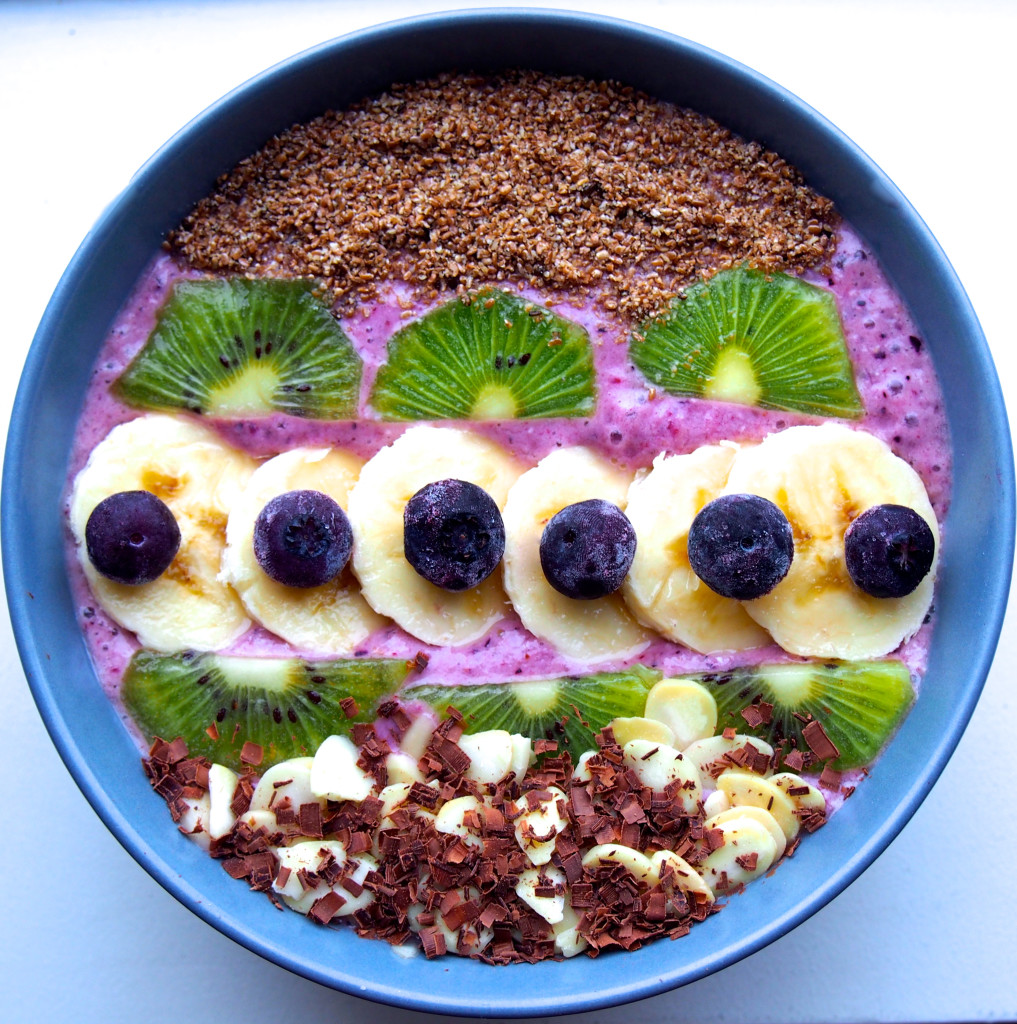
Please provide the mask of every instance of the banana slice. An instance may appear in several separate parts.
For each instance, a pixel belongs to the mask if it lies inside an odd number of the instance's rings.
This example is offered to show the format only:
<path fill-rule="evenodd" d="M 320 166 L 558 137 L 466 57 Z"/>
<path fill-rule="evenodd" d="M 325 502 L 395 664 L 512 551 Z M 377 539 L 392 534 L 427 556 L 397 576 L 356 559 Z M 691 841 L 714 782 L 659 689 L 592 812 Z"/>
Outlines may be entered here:
<path fill-rule="evenodd" d="M 96 598 L 113 619 L 136 634 L 142 645 L 165 652 L 183 649 L 219 650 L 247 631 L 251 624 L 237 595 L 218 579 L 228 514 L 254 470 L 254 462 L 203 427 L 180 418 L 151 413 L 115 427 L 95 449 L 74 482 L 70 505 L 70 521 L 83 571 Z M 93 509 L 108 495 L 127 490 L 148 490 L 163 500 L 172 511 L 181 532 L 181 545 L 173 562 L 163 575 L 150 583 L 131 586 L 116 583 L 100 575 L 89 561 L 84 540 L 86 523 Z"/>
<path fill-rule="evenodd" d="M 566 597 L 549 585 L 541 568 L 539 550 L 542 531 L 552 516 L 570 504 L 597 497 L 624 508 L 630 476 L 585 447 L 557 449 L 520 477 L 509 493 L 503 514 L 506 531 L 504 566 L 504 585 L 515 609 L 526 628 L 574 660 L 591 663 L 611 658 L 626 658 L 637 654 L 648 644 L 650 638 L 629 613 L 619 592 L 594 600 L 577 600 Z"/>
<path fill-rule="evenodd" d="M 311 588 L 288 587 L 269 578 L 260 567 L 253 550 L 253 532 L 258 515 L 272 498 L 292 490 L 317 490 L 329 496 L 344 509 L 364 462 L 348 452 L 323 448 L 297 448 L 270 459 L 257 468 L 229 513 L 220 579 L 235 588 L 249 615 L 263 626 L 297 648 L 325 654 L 348 654 L 371 633 L 385 624 L 363 598 L 349 568 L 327 584 Z"/>
<path fill-rule="evenodd" d="M 349 497 L 348 513 L 354 537 L 353 570 L 360 582 L 364 598 L 380 614 L 390 616 L 406 631 L 426 643 L 443 646 L 459 646 L 480 638 L 509 610 L 496 572 L 478 586 L 462 592 L 447 592 L 420 577 L 404 557 L 404 506 L 417 491 L 428 483 L 451 478 L 465 480 L 482 487 L 502 510 L 510 487 L 522 469 L 502 448 L 480 436 L 452 428 L 421 426 L 411 428 L 390 446 L 381 450 L 365 464 Z"/>
<path fill-rule="evenodd" d="M 920 477 L 905 461 L 894 455 L 886 444 L 874 436 L 837 424 L 794 427 L 769 436 L 758 446 L 741 450 L 734 459 L 724 493 L 753 493 L 773 501 L 789 517 L 796 547 L 788 575 L 767 595 L 744 604 L 747 611 L 787 651 L 804 656 L 850 660 L 880 657 L 894 650 L 920 628 L 932 600 L 936 563 L 915 591 L 903 598 L 883 599 L 868 596 L 851 582 L 844 560 L 844 534 L 853 519 L 873 506 L 886 503 L 909 506 L 924 518 L 938 539 L 938 524 Z"/>
<path fill-rule="evenodd" d="M 624 599 L 638 619 L 668 638 L 701 653 L 749 649 L 770 644 L 770 636 L 749 616 L 739 602 L 716 594 L 698 578 L 688 562 L 687 536 L 694 517 L 724 487 L 737 447 L 732 445 L 708 445 L 684 455 L 670 456 L 662 453 L 654 461 L 650 472 L 635 479 L 628 491 L 626 511 L 638 537 L 635 557 L 623 588 Z"/>

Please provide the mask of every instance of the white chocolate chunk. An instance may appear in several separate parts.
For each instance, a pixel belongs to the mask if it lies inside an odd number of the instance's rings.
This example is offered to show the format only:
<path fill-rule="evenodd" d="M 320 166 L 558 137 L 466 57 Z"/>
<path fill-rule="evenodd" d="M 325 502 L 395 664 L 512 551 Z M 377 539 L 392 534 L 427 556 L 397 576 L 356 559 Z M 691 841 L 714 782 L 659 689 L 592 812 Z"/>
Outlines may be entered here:
<path fill-rule="evenodd" d="M 385 828 L 392 827 L 390 816 L 392 812 L 405 803 L 412 787 L 412 783 L 406 782 L 398 782 L 387 785 L 379 792 L 378 797 L 382 804 L 379 814 L 379 828 Z"/>
<path fill-rule="evenodd" d="M 588 766 L 589 761 L 599 753 L 595 750 L 589 750 L 582 753 L 578 759 L 574 768 L 573 775 L 573 780 L 577 782 L 588 782 L 592 780 L 592 774 Z"/>
<path fill-rule="evenodd" d="M 435 817 L 434 828 L 439 832 L 460 836 L 467 845 L 482 850 L 484 845 L 479 828 L 467 822 L 467 816 L 475 816 L 482 821 L 484 813 L 484 804 L 476 797 L 468 795 L 448 801 L 440 808 Z"/>
<path fill-rule="evenodd" d="M 703 802 L 703 809 L 704 813 L 707 817 L 711 817 L 731 807 L 727 794 L 719 790 L 715 790 L 707 795 Z"/>
<path fill-rule="evenodd" d="M 577 955 L 587 949 L 589 944 L 579 931 L 580 917 L 572 907 L 570 899 L 566 896 L 564 904 L 562 920 L 552 925 L 555 941 L 555 950 L 567 959 Z"/>
<path fill-rule="evenodd" d="M 582 857 L 582 866 L 589 871 L 594 871 L 601 866 L 623 866 L 633 877 L 649 886 L 657 884 L 658 876 L 650 859 L 637 850 L 618 844 L 611 843 L 594 846 Z"/>
<path fill-rule="evenodd" d="M 255 789 L 250 806 L 249 811 L 271 811 L 281 806 L 290 806 L 297 813 L 302 804 L 317 803 L 324 808 L 324 801 L 311 792 L 310 775 L 313 757 L 299 757 L 277 763 L 267 770 L 262 776 Z"/>
<path fill-rule="evenodd" d="M 683 749 L 683 754 L 696 765 L 704 785 L 709 786 L 712 780 L 717 778 L 721 772 L 733 766 L 723 760 L 731 752 L 750 745 L 757 751 L 772 759 L 774 752 L 772 746 L 760 739 L 746 734 L 737 734 L 729 739 L 720 734 L 695 741 Z M 764 774 L 768 776 L 773 772 L 769 766 Z"/>
<path fill-rule="evenodd" d="M 244 823 L 253 831 L 263 827 L 268 833 L 276 833 L 279 829 L 275 815 L 272 811 L 264 810 L 249 810 L 237 819 Z"/>
<path fill-rule="evenodd" d="M 211 837 L 207 826 L 210 804 L 208 792 L 203 792 L 200 798 L 192 798 L 182 797 L 178 799 L 184 804 L 184 809 L 177 823 L 179 830 L 203 849 L 207 851 L 210 846 Z"/>
<path fill-rule="evenodd" d="M 783 772 L 771 776 L 768 781 L 782 790 L 800 810 L 811 812 L 820 811 L 826 813 L 826 801 L 822 792 L 795 773 Z M 807 788 L 807 792 L 799 791 Z"/>
<path fill-rule="evenodd" d="M 624 763 L 636 773 L 642 785 L 656 792 L 662 792 L 675 781 L 681 785 L 675 797 L 686 814 L 694 814 L 698 809 L 702 791 L 699 773 L 694 763 L 673 747 L 644 740 L 632 740 L 623 747 Z"/>
<path fill-rule="evenodd" d="M 546 921 L 552 925 L 562 922 L 564 917 L 566 876 L 562 870 L 553 865 L 549 864 L 540 869 L 536 867 L 527 869 L 521 873 L 515 887 L 516 895 Z M 538 896 L 535 891 L 542 882 L 546 884 L 550 883 L 556 887 L 555 896 Z"/>
<path fill-rule="evenodd" d="M 677 888 L 684 892 L 701 895 L 710 903 L 714 902 L 713 892 L 700 875 L 686 860 L 670 850 L 659 850 L 650 857 L 652 876 L 656 878 L 655 884 L 661 884 L 667 889 Z"/>
<path fill-rule="evenodd" d="M 717 828 L 723 835 L 723 844 L 708 855 L 701 866 L 703 879 L 714 892 L 726 892 L 765 873 L 776 859 L 776 846 L 773 838 L 765 826 L 750 817 L 740 817 L 721 823 Z"/>
<path fill-rule="evenodd" d="M 386 756 L 386 768 L 388 779 L 391 783 L 416 782 L 424 782 L 424 777 L 419 769 L 417 760 L 405 753 L 393 752 Z"/>
<path fill-rule="evenodd" d="M 774 841 L 776 848 L 775 860 L 779 860 L 783 855 L 786 849 L 787 839 L 782 828 L 773 815 L 762 807 L 749 805 L 732 806 L 732 807 L 707 819 L 704 823 L 704 829 L 717 828 L 724 823 L 740 818 L 751 818 L 767 829 Z"/>
<path fill-rule="evenodd" d="M 428 713 L 422 713 L 415 718 L 399 741 L 399 745 L 403 753 L 418 761 L 421 757 L 429 744 L 435 728 L 435 723 Z"/>
<path fill-rule="evenodd" d="M 674 737 L 672 745 L 683 750 L 693 742 L 713 736 L 716 731 L 718 713 L 716 702 L 712 694 L 702 685 L 693 681 L 676 679 L 662 679 L 648 693 L 644 716 L 667 725 Z"/>
<path fill-rule="evenodd" d="M 209 812 L 207 822 L 209 835 L 214 839 L 218 839 L 229 833 L 237 818 L 231 808 L 232 799 L 239 779 L 238 775 L 227 767 L 214 763 L 209 770 Z"/>
<path fill-rule="evenodd" d="M 551 797 L 542 801 L 530 811 L 525 796 L 516 802 L 516 809 L 523 811 L 515 821 L 515 834 L 518 843 L 532 863 L 538 866 L 547 864 L 550 860 L 555 848 L 557 836 L 566 826 L 567 822 L 563 814 L 567 801 L 564 793 L 556 787 L 550 785 L 547 790 Z"/>
<path fill-rule="evenodd" d="M 322 880 L 312 889 L 305 889 L 299 877 L 299 872 L 317 873 L 326 852 L 331 854 L 340 866 L 345 865 L 347 858 L 346 850 L 341 842 L 333 840 L 305 840 L 288 846 L 272 848 L 282 867 L 290 870 L 282 885 L 277 880 L 273 884 L 273 888 L 291 908 L 305 914 L 309 911 L 315 901 L 331 891 L 331 887 Z"/>
<path fill-rule="evenodd" d="M 623 746 L 631 740 L 640 739 L 646 740 L 656 744 L 664 744 L 675 747 L 674 735 L 668 726 L 649 717 L 620 717 L 612 720 L 610 725 L 616 744 Z"/>
<path fill-rule="evenodd" d="M 494 934 L 493 928 L 482 927 L 477 920 L 466 923 L 454 930 L 449 928 L 440 910 L 436 907 L 433 911 L 434 917 L 434 924 L 445 941 L 446 951 L 457 952 L 461 944 L 468 947 L 471 951 L 482 951 L 492 941 Z M 418 919 L 427 907 L 421 903 L 415 903 L 407 910 L 407 921 L 411 931 L 418 932 L 423 928 Z M 466 887 L 455 890 L 464 901 L 478 900 L 480 891 L 473 887 Z M 472 939 L 472 942 L 464 942 L 463 939 Z"/>
<path fill-rule="evenodd" d="M 777 821 L 789 843 L 796 837 L 800 829 L 800 824 L 794 803 L 783 791 L 768 780 L 747 772 L 733 770 L 722 773 L 718 780 L 718 788 L 725 792 L 734 807 L 745 806 L 756 806 L 767 810 Z"/>
<path fill-rule="evenodd" d="M 375 784 L 373 778 L 358 766 L 359 751 L 349 738 L 339 735 L 331 735 L 324 740 L 314 756 L 310 774 L 310 788 L 315 797 L 324 798 L 336 801 L 361 801 L 371 794 Z"/>
<path fill-rule="evenodd" d="M 456 743 L 470 758 L 470 764 L 465 773 L 466 777 L 478 783 L 497 783 L 508 774 L 513 760 L 513 744 L 511 735 L 505 730 L 489 730 L 471 734 L 463 734 Z"/>
<path fill-rule="evenodd" d="M 339 883 L 334 888 L 346 901 L 339 909 L 334 916 L 343 917 L 351 915 L 365 908 L 373 902 L 375 897 L 374 893 L 365 888 L 358 896 L 354 896 Z M 377 863 L 373 857 L 367 854 L 361 854 L 355 862 L 355 867 L 349 877 L 352 881 L 363 885 L 367 875 L 372 872 L 377 870 Z"/>
<path fill-rule="evenodd" d="M 517 734 L 512 734 L 512 759 L 510 767 L 513 774 L 518 781 L 522 781 L 529 767 L 534 759 L 532 742 L 530 738 Z"/>

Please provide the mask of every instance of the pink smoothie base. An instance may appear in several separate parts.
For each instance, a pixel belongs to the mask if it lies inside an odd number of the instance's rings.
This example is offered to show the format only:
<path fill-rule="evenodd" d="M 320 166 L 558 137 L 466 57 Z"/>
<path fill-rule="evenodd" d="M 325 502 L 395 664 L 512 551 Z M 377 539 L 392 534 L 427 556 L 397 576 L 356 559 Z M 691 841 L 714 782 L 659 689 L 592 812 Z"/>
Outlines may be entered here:
<path fill-rule="evenodd" d="M 646 383 L 627 359 L 628 325 L 594 305 L 580 307 L 567 303 L 550 304 L 558 313 L 583 325 L 592 339 L 599 386 L 596 412 L 591 418 L 473 423 L 466 425 L 511 450 L 524 463 L 534 464 L 556 447 L 586 444 L 632 471 L 649 466 L 659 452 L 682 453 L 719 440 L 756 441 L 774 431 L 819 420 L 800 415 L 649 393 Z M 933 364 L 907 311 L 872 256 L 852 231 L 842 228 L 829 279 L 811 275 L 812 282 L 831 289 L 836 298 L 866 413 L 856 425 L 880 437 L 921 475 L 940 523 L 948 510 L 951 475 L 949 435 Z M 352 654 L 411 659 L 421 650 L 430 660 L 411 680 L 445 684 L 545 678 L 610 670 L 638 661 L 669 675 L 791 660 L 777 645 L 745 652 L 701 655 L 663 639 L 656 640 L 635 659 L 586 665 L 564 657 L 526 631 L 509 608 L 506 617 L 478 642 L 456 649 L 430 648 L 393 625 L 372 635 Z M 424 314 L 433 304 L 414 301 L 407 285 L 393 284 L 373 304 L 341 322 L 364 362 L 360 419 L 350 422 L 319 422 L 284 416 L 237 422 L 206 420 L 226 441 L 261 459 L 298 446 L 339 447 L 368 459 L 412 424 L 379 423 L 366 406 L 366 397 L 385 355 L 388 338 L 408 320 Z M 99 355 L 80 418 L 69 466 L 70 482 L 112 427 L 140 414 L 114 398 L 109 388 L 144 343 L 175 280 L 203 275 L 179 267 L 168 255 L 155 258 L 119 315 Z M 68 530 L 68 558 L 72 589 L 87 646 L 104 690 L 117 705 L 121 678 L 139 643 L 109 619 L 94 600 L 81 571 Z M 314 656 L 314 651 L 298 651 L 256 625 L 224 653 L 245 656 Z M 932 625 L 927 624 L 895 654 L 907 663 L 917 684 L 925 670 Z M 520 294 L 548 306 L 547 297 L 523 288 Z"/>

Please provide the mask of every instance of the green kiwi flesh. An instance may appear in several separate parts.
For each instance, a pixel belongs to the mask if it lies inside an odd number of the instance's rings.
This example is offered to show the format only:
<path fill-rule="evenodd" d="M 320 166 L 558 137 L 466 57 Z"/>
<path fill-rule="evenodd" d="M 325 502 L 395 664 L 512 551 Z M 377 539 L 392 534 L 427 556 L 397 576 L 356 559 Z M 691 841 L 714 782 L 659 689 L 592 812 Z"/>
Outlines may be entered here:
<path fill-rule="evenodd" d="M 463 725 L 467 733 L 498 729 L 537 739 L 558 740 L 560 751 L 568 749 L 574 761 L 583 751 L 597 749 L 594 736 L 615 718 L 641 716 L 644 711 L 647 693 L 661 677 L 661 672 L 636 665 L 624 671 L 548 680 L 498 683 L 451 687 L 434 685 L 417 685 L 404 690 L 398 695 L 402 701 L 420 700 L 444 717 L 450 704 L 464 716 Z"/>
<path fill-rule="evenodd" d="M 128 405 L 150 409 L 179 409 L 222 418 L 256 417 L 277 413 L 320 419 L 343 419 L 357 415 L 362 362 L 326 305 L 314 293 L 314 281 L 285 279 L 234 279 L 178 281 L 158 315 L 157 324 L 141 350 L 115 384 L 115 391 Z"/>
<path fill-rule="evenodd" d="M 697 674 L 686 677 L 702 684 L 714 695 L 718 709 L 717 732 L 732 726 L 740 733 L 758 736 L 777 748 L 809 750 L 802 732 L 806 720 L 816 719 L 840 753 L 829 765 L 838 770 L 862 767 L 872 762 L 896 729 L 915 699 L 909 668 L 898 660 L 863 662 L 795 663 L 738 668 L 722 673 Z M 773 705 L 771 722 L 752 727 L 740 713 L 757 700 Z"/>
<path fill-rule="evenodd" d="M 650 382 L 671 394 L 754 405 L 764 408 L 843 418 L 857 418 L 864 414 L 834 297 L 824 289 L 782 273 L 768 274 L 744 266 L 721 272 L 690 287 L 663 317 L 643 323 L 632 336 L 629 348 L 631 360 Z"/>
<path fill-rule="evenodd" d="M 406 661 L 394 659 L 355 659 L 313 662 L 290 659 L 239 658 L 190 651 L 170 654 L 141 650 L 134 655 L 123 678 L 121 698 L 148 742 L 157 737 L 167 740 L 183 737 L 192 756 L 203 756 L 238 771 L 242 768 L 240 754 L 245 742 L 257 743 L 263 750 L 262 768 L 294 756 L 312 756 L 325 738 L 335 733 L 347 734 L 355 723 L 375 721 L 377 705 L 397 689 L 409 671 Z M 339 702 L 353 696 L 358 712 L 348 718 Z"/>
<path fill-rule="evenodd" d="M 595 404 L 595 377 L 590 339 L 584 328 L 536 304 L 496 288 L 489 288 L 449 301 L 398 331 L 388 343 L 387 361 L 378 371 L 369 402 L 384 420 L 488 420 L 584 416 L 592 414 Z"/>

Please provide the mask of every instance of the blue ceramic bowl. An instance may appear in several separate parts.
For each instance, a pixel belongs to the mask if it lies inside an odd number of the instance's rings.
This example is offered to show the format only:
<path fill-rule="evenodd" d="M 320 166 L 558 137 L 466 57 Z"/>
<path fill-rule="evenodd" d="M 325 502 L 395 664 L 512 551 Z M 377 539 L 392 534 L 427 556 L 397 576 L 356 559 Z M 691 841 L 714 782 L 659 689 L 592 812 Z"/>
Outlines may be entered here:
<path fill-rule="evenodd" d="M 887 177 L 830 123 L 780 87 L 721 55 L 660 32 L 591 16 L 516 9 L 431 16 L 361 32 L 298 55 L 241 87 L 189 124 L 146 165 L 87 237 L 56 289 L 28 357 L 11 422 L 3 481 L 2 538 L 7 594 L 24 667 L 46 725 L 73 776 L 101 818 L 138 861 L 187 907 L 232 938 L 282 966 L 336 989 L 409 1008 L 474 1015 L 535 1015 L 591 1009 L 656 994 L 725 967 L 778 937 L 826 904 L 866 868 L 902 828 L 937 779 L 969 719 L 994 653 L 1008 590 L 1014 542 L 1014 484 L 1010 438 L 999 386 L 980 327 L 953 270 L 922 221 Z M 492 70 L 511 66 L 616 79 L 678 104 L 692 107 L 782 154 L 862 232 L 911 308 L 939 372 L 956 454 L 954 496 L 946 528 L 937 604 L 939 618 L 922 698 L 883 758 L 875 778 L 786 863 L 680 941 L 661 941 L 635 953 L 495 969 L 465 960 L 401 960 L 383 943 L 360 940 L 349 929 L 322 932 L 294 913 L 281 914 L 176 832 L 140 770 L 136 750 L 95 679 L 75 618 L 66 575 L 60 497 L 76 419 L 96 353 L 118 308 L 164 236 L 227 169 L 287 126 L 404 81 L 452 69 Z M 978 580 L 962 567 L 978 563 Z"/>

